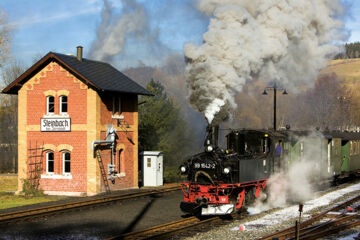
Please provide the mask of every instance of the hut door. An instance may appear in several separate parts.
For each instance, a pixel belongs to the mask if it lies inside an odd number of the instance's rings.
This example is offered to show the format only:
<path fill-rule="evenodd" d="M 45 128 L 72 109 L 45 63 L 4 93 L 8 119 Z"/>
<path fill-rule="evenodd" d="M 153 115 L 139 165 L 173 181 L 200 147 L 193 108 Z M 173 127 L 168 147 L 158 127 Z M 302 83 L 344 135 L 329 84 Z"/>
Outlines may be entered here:
<path fill-rule="evenodd" d="M 350 150 L 350 146 L 351 142 L 349 141 L 341 141 L 341 172 L 348 172 L 349 170 L 349 166 Z"/>

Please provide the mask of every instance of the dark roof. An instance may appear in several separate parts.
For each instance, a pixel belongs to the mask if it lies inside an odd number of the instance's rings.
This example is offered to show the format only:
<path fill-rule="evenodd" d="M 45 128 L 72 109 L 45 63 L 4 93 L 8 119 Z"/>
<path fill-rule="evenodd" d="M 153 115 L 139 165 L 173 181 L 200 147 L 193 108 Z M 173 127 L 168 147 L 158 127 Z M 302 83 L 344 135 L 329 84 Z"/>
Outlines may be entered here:
<path fill-rule="evenodd" d="M 271 129 L 248 129 L 242 128 L 244 129 L 234 129 L 233 132 L 237 132 L 241 134 L 251 134 L 255 133 L 262 134 L 268 134 L 273 137 L 282 138 L 286 137 L 286 133 L 285 135 L 284 132 L 279 131 L 275 131 Z"/>
<path fill-rule="evenodd" d="M 346 132 L 336 131 L 332 131 L 328 132 L 324 132 L 324 136 L 328 139 L 336 138 L 340 138 L 344 140 L 360 140 L 360 133 L 358 132 Z"/>
<path fill-rule="evenodd" d="M 332 131 L 322 131 L 300 130 L 283 130 L 275 131 L 271 129 L 267 130 L 249 129 L 238 129 L 236 130 L 234 129 L 235 132 L 244 133 L 242 134 L 262 133 L 267 133 L 271 136 L 281 138 L 288 137 L 296 139 L 301 137 L 305 137 L 309 136 L 314 137 L 324 138 L 326 139 L 339 138 L 346 141 L 353 140 L 360 140 L 360 132 Z"/>
<path fill-rule="evenodd" d="M 23 84 L 51 61 L 56 61 L 66 69 L 87 84 L 98 90 L 105 91 L 127 93 L 142 95 L 154 95 L 148 91 L 137 83 L 107 63 L 91 60 L 84 58 L 80 62 L 75 56 L 71 56 L 58 53 L 49 52 L 49 53 L 36 63 L 1 92 L 11 94 L 16 94 Z"/>

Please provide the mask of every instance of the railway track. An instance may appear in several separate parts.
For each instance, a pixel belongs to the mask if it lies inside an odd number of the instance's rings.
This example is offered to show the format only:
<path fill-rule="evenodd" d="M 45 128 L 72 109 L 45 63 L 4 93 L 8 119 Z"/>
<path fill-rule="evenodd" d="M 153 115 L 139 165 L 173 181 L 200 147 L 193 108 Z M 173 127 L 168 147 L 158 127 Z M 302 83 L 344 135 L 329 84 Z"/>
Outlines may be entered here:
<path fill-rule="evenodd" d="M 344 209 L 348 206 L 356 202 L 360 201 L 360 195 L 359 195 L 332 208 L 321 213 L 316 215 L 300 224 L 299 235 L 300 239 L 315 239 L 332 234 L 342 231 L 346 229 L 352 228 L 360 225 L 360 215 L 358 212 L 350 213 L 351 214 L 337 211 Z M 295 239 L 295 227 L 291 227 L 259 239 L 262 240 L 269 240 L 276 239 L 280 240 L 287 239 Z M 321 221 L 322 220 L 331 217 L 331 219 L 325 221 Z"/>
<path fill-rule="evenodd" d="M 349 214 L 351 215 L 343 214 L 338 214 L 337 217 L 322 223 L 316 223 L 330 215 L 334 212 L 341 210 L 354 203 L 360 201 L 360 196 L 357 196 L 330 209 L 314 216 L 312 218 L 301 223 L 300 235 L 301 239 L 314 239 L 334 233 L 338 231 L 360 225 L 359 213 Z M 223 219 L 216 217 L 201 220 L 196 217 L 190 217 L 188 218 L 151 227 L 146 229 L 123 234 L 109 238 L 108 240 L 123 239 L 165 239 L 169 236 L 187 229 L 188 230 L 200 227 L 200 225 L 214 225 L 221 222 L 223 223 Z M 260 240 L 285 239 L 294 239 L 295 231 L 295 227 L 291 227 L 262 238 Z M 235 218 L 244 217 L 238 214 L 232 214 L 230 218 Z"/>
<path fill-rule="evenodd" d="M 161 189 L 150 190 L 145 192 L 140 192 L 123 195 L 104 196 L 91 199 L 74 202 L 59 204 L 25 210 L 11 212 L 5 213 L 0 214 L 0 224 L 8 223 L 16 221 L 23 221 L 29 219 L 66 211 L 69 211 L 82 208 L 105 204 L 134 198 L 152 195 L 164 193 L 174 191 L 181 190 L 180 186 L 174 186 Z"/>

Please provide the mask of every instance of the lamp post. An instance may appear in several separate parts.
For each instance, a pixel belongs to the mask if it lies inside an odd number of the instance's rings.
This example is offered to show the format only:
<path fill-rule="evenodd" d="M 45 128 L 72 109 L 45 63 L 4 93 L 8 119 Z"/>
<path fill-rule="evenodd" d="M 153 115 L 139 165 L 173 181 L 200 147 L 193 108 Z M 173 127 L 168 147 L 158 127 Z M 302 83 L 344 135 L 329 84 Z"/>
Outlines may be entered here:
<path fill-rule="evenodd" d="M 273 127 L 275 132 L 276 130 L 276 98 L 277 90 L 283 90 L 283 95 L 287 95 L 288 94 L 286 90 L 286 89 L 278 87 L 276 83 L 276 81 L 273 86 L 269 87 L 266 87 L 263 92 L 262 95 L 268 95 L 267 91 L 265 90 L 273 90 L 273 94 L 274 98 L 273 103 L 274 104 L 273 111 Z"/>

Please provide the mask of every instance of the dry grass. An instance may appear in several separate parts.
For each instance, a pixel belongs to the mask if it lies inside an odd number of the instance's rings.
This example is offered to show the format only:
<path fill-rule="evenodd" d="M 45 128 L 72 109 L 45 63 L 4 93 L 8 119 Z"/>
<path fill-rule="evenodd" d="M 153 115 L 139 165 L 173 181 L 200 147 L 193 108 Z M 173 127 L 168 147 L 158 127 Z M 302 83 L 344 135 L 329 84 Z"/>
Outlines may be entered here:
<path fill-rule="evenodd" d="M 0 192 L 5 192 L 16 191 L 17 189 L 17 176 L 15 175 L 10 175 L 8 176 L 4 175 L 0 175 Z"/>
<path fill-rule="evenodd" d="M 328 65 L 325 69 L 320 72 L 323 73 L 331 73 L 333 72 L 337 74 L 339 78 L 345 80 L 345 84 L 359 84 L 360 76 L 360 58 L 355 58 L 357 59 L 342 59 L 329 61 Z"/>

